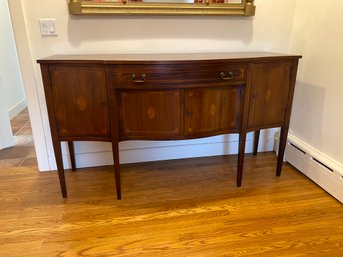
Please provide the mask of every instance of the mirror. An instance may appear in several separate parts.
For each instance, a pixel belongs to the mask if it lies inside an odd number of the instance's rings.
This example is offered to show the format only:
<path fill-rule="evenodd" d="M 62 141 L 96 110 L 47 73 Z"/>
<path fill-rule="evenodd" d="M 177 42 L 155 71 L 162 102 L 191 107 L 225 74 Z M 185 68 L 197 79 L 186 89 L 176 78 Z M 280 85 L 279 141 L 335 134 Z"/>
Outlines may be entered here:
<path fill-rule="evenodd" d="M 124 15 L 174 15 L 223 15 L 246 16 L 253 16 L 255 12 L 254 0 L 69 0 L 69 13 L 75 15 L 100 15 L 98 14 L 107 15 L 113 14 Z"/>

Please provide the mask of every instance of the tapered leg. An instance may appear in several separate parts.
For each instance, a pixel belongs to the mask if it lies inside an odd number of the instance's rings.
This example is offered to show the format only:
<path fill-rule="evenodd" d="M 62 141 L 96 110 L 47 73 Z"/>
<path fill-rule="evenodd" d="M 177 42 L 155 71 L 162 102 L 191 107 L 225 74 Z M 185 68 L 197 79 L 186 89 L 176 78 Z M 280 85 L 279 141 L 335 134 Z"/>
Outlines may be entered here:
<path fill-rule="evenodd" d="M 260 130 L 256 131 L 254 133 L 254 140 L 253 151 L 253 155 L 256 156 L 258 151 L 258 147 L 260 134 Z"/>
<path fill-rule="evenodd" d="M 238 157 L 237 174 L 237 179 L 236 183 L 237 187 L 241 187 L 242 181 L 243 170 L 244 160 L 245 149 L 246 139 L 246 133 L 241 133 L 239 136 L 239 148 Z"/>
<path fill-rule="evenodd" d="M 67 192 L 65 178 L 63 163 L 61 147 L 61 144 L 57 139 L 53 139 L 53 145 L 55 156 L 55 158 L 57 166 L 59 179 L 60 183 L 61 190 L 63 198 L 66 198 L 67 196 Z"/>
<path fill-rule="evenodd" d="M 117 199 L 120 200 L 121 200 L 121 188 L 120 171 L 119 154 L 118 142 L 112 142 L 113 157 L 114 163 L 115 174 L 116 184 Z"/>
<path fill-rule="evenodd" d="M 276 176 L 281 176 L 281 172 L 283 163 L 283 159 L 286 145 L 287 141 L 288 131 L 289 128 L 287 127 L 283 127 L 281 128 L 280 137 L 279 147 L 277 163 Z"/>
<path fill-rule="evenodd" d="M 76 167 L 75 154 L 74 145 L 73 141 L 68 141 L 68 145 L 70 157 L 71 164 L 72 166 L 72 170 L 75 171 L 76 171 Z"/>

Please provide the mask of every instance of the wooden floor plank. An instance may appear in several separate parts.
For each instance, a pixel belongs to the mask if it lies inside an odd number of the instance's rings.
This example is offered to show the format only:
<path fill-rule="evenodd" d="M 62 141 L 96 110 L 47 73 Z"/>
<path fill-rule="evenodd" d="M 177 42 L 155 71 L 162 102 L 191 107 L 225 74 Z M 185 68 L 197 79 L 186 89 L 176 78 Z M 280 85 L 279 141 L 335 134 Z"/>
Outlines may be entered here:
<path fill-rule="evenodd" d="M 280 178 L 275 176 L 276 157 L 274 153 L 264 153 L 255 157 L 247 154 L 242 188 L 236 188 L 235 183 L 237 156 L 227 156 L 123 165 L 122 172 L 123 201 L 117 201 L 115 197 L 115 183 L 112 167 L 89 168 L 66 173 L 69 195 L 67 201 L 61 198 L 56 172 L 40 173 L 32 167 L 1 168 L 0 177 L 0 256 L 159 256 L 223 256 L 343 256 L 343 205 L 337 201 L 289 165 L 284 165 L 283 173 Z"/>

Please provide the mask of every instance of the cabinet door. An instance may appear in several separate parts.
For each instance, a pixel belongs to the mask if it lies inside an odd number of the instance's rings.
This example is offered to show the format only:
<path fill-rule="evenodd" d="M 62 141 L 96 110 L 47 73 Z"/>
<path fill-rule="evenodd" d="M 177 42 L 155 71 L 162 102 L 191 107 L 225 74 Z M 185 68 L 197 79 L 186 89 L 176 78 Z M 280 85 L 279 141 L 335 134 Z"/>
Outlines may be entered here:
<path fill-rule="evenodd" d="M 78 67 L 52 66 L 50 68 L 51 86 L 52 102 L 57 124 L 58 135 L 61 137 L 105 137 L 110 135 L 109 129 L 108 112 L 105 73 L 104 67 Z"/>
<path fill-rule="evenodd" d="M 285 117 L 285 113 L 287 105 L 291 82 L 292 62 L 283 62 L 281 63 L 267 63 L 255 64 L 253 70 L 253 80 L 251 89 L 248 126 L 249 129 L 281 126 L 283 124 Z"/>
<path fill-rule="evenodd" d="M 185 134 L 190 137 L 194 137 L 218 134 L 229 132 L 238 132 L 240 125 L 240 119 L 242 103 L 242 99 L 244 87 L 242 86 L 226 86 L 222 87 L 201 88 L 189 89 L 185 90 Z"/>
<path fill-rule="evenodd" d="M 182 136 L 183 107 L 182 96 L 182 90 L 124 90 L 122 91 L 117 91 L 118 96 L 120 121 L 120 134 L 122 139 L 175 139 Z"/>

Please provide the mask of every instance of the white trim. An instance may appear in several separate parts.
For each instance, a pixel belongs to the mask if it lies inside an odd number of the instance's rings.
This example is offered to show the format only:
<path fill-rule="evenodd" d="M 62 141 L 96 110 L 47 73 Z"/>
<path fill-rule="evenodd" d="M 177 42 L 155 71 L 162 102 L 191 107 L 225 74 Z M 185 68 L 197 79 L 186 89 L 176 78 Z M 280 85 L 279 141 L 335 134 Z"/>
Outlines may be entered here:
<path fill-rule="evenodd" d="M 293 135 L 288 135 L 288 143 L 286 147 L 286 153 L 285 157 L 287 161 L 295 167 L 312 180 L 330 194 L 338 200 L 343 203 L 343 165 L 335 160 L 314 148 Z"/>
<path fill-rule="evenodd" d="M 24 98 L 15 105 L 8 110 L 8 112 L 10 119 L 11 120 L 27 107 L 26 99 Z"/>
<path fill-rule="evenodd" d="M 120 164 L 176 159 L 202 157 L 235 154 L 237 154 L 238 149 L 238 135 L 223 135 L 201 139 L 189 140 L 167 141 L 129 141 L 120 143 Z M 113 164 L 112 152 L 110 143 L 98 143 L 76 142 L 75 147 L 77 168 L 109 165 Z M 273 151 L 274 147 L 274 136 L 265 138 L 262 130 L 259 146 L 259 151 Z M 71 168 L 67 146 L 66 144 L 63 144 L 62 149 L 63 154 L 64 166 L 67 170 Z M 246 152 L 252 153 L 253 143 L 252 136 L 249 135 L 246 145 Z M 56 167 L 54 155 L 49 155 L 49 160 L 52 171 L 56 169 Z"/>
<path fill-rule="evenodd" d="M 18 57 L 27 103 L 31 124 L 38 165 L 39 170 L 48 170 L 50 169 L 48 157 L 48 151 L 46 139 L 47 135 L 46 131 L 44 131 L 44 127 L 40 104 L 38 94 L 38 90 L 35 77 L 34 61 L 31 49 L 26 19 L 23 8 L 23 0 L 8 0 L 9 9 L 10 13 L 13 31 Z"/>

